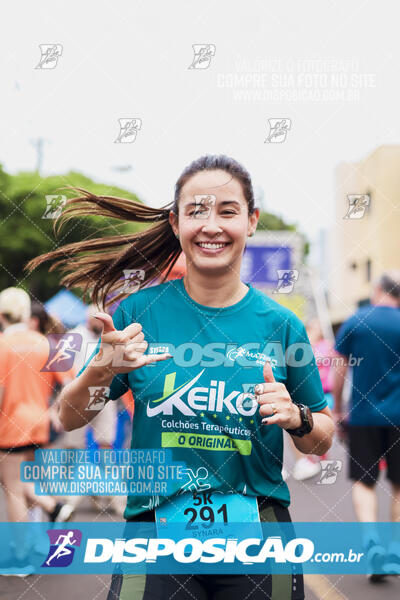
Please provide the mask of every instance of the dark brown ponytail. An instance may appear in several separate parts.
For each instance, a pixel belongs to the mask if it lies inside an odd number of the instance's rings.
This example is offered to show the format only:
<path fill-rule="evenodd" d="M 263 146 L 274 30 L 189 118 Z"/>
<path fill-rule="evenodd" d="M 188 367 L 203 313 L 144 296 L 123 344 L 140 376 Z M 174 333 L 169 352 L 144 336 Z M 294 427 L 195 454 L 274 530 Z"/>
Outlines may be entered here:
<path fill-rule="evenodd" d="M 92 215 L 116 218 L 121 220 L 143 223 L 157 223 L 144 231 L 89 239 L 65 245 L 53 251 L 41 255 L 29 261 L 24 268 L 30 272 L 46 261 L 56 261 L 50 266 L 49 272 L 59 268 L 65 274 L 59 283 L 68 288 L 79 287 L 86 293 L 91 290 L 90 301 L 100 307 L 105 307 L 111 300 L 106 303 L 106 297 L 113 292 L 118 292 L 123 286 L 122 278 L 124 269 L 144 269 L 145 275 L 140 287 L 158 278 L 164 273 L 164 281 L 181 253 L 181 247 L 168 221 L 169 210 L 173 207 L 156 209 L 132 200 L 108 196 L 98 196 L 83 189 L 70 186 L 66 188 L 81 192 L 80 196 L 68 199 L 62 212 L 54 224 L 55 232 L 59 233 L 60 227 L 73 218 Z M 117 293 L 111 301 L 121 299 L 126 293 Z"/>
<path fill-rule="evenodd" d="M 50 266 L 49 272 L 58 268 L 65 273 L 59 283 L 68 288 L 80 287 L 85 295 L 90 291 L 90 302 L 104 308 L 110 303 L 129 295 L 129 292 L 121 292 L 123 270 L 143 270 L 144 274 L 140 288 L 156 280 L 165 281 L 182 251 L 179 241 L 175 236 L 169 221 L 169 214 L 171 210 L 177 215 L 181 189 L 191 176 L 202 170 L 224 169 L 241 183 L 250 214 L 254 211 L 254 198 L 250 175 L 238 162 L 224 155 L 206 155 L 192 162 L 182 173 L 175 186 L 174 202 L 161 208 L 153 208 L 133 200 L 108 196 L 99 196 L 81 188 L 70 186 L 66 188 L 81 193 L 78 197 L 68 199 L 60 215 L 54 223 L 54 229 L 57 234 L 61 226 L 73 218 L 91 215 L 109 217 L 129 222 L 155 224 L 143 231 L 88 239 L 62 246 L 56 250 L 43 254 L 29 261 L 24 269 L 30 272 L 46 261 L 56 261 Z"/>

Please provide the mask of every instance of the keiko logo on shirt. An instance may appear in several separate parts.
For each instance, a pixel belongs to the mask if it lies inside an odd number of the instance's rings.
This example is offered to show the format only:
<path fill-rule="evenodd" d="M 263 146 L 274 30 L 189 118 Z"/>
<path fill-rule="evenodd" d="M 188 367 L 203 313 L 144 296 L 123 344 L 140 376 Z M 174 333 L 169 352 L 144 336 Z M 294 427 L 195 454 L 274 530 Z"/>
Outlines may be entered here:
<path fill-rule="evenodd" d="M 165 375 L 163 394 L 161 398 L 149 401 L 147 408 L 147 416 L 152 417 L 159 414 L 168 415 L 173 415 L 174 409 L 187 416 L 195 416 L 197 411 L 211 411 L 215 413 L 220 413 L 227 409 L 232 414 L 239 414 L 243 416 L 251 416 L 256 412 L 258 404 L 251 392 L 247 391 L 246 392 L 234 391 L 225 396 L 225 381 L 210 380 L 210 387 L 193 387 L 206 369 L 203 369 L 199 374 L 187 382 L 174 389 L 176 372 Z"/>

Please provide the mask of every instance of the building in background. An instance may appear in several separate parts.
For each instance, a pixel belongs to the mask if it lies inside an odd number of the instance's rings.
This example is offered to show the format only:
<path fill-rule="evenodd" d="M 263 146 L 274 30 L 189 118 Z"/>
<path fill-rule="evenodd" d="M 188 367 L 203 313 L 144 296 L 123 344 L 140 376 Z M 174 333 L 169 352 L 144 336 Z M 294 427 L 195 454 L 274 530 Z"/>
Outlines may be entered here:
<path fill-rule="evenodd" d="M 254 237 L 250 238 L 246 241 L 246 247 L 242 263 L 241 274 L 242 280 L 250 283 L 268 295 L 276 301 L 292 310 L 303 320 L 308 319 L 311 313 L 314 317 L 315 310 L 309 280 L 309 275 L 303 261 L 304 257 L 304 239 L 302 235 L 293 231 L 257 231 Z M 279 274 L 285 276 L 285 272 L 293 276 L 292 284 L 282 286 L 282 276 L 280 281 Z"/>
<path fill-rule="evenodd" d="M 338 166 L 335 173 L 335 223 L 329 235 L 330 249 L 328 288 L 329 310 L 333 326 L 340 324 L 359 306 L 368 301 L 372 282 L 385 269 L 400 268 L 399 240 L 400 236 L 400 145 L 380 146 L 363 160 L 356 163 L 343 163 Z M 349 202 L 348 195 L 369 195 L 368 206 L 362 203 L 358 211 L 349 213 Z"/>

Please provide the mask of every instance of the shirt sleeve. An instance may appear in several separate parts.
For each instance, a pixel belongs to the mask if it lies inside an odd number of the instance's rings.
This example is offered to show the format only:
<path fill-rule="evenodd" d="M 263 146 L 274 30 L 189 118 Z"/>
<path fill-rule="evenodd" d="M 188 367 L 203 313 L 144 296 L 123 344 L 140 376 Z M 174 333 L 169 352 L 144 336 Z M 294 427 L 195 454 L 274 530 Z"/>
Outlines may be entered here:
<path fill-rule="evenodd" d="M 335 343 L 335 350 L 340 354 L 347 357 L 350 355 L 351 351 L 352 339 L 352 335 L 354 327 L 353 319 L 351 318 L 342 324 L 338 332 Z"/>
<path fill-rule="evenodd" d="M 315 359 L 314 354 L 303 323 L 296 316 L 290 323 L 288 338 L 288 345 L 286 349 L 286 358 L 287 380 L 286 386 L 291 397 L 295 403 L 308 405 L 312 412 L 317 412 L 322 410 L 327 406 L 317 365 Z"/>
<path fill-rule="evenodd" d="M 125 373 L 116 375 L 113 379 L 110 386 L 110 392 L 109 397 L 111 400 L 115 400 L 119 398 L 129 390 L 128 375 L 129 374 Z M 124 310 L 121 302 L 112 317 L 114 325 L 117 330 L 122 330 L 126 327 L 124 319 Z M 78 373 L 77 377 L 81 375 L 94 356 L 98 354 L 100 346 L 100 338 L 93 352 L 89 357 Z"/>

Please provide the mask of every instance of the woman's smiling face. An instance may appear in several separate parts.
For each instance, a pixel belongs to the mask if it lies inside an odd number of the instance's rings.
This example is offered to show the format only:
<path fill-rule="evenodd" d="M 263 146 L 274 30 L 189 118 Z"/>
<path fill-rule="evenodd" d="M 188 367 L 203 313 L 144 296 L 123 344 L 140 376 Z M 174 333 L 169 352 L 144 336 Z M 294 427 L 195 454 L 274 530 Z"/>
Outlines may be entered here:
<path fill-rule="evenodd" d="M 182 249 L 186 256 L 187 265 L 191 265 L 200 270 L 216 269 L 223 271 L 232 266 L 239 271 L 247 236 L 256 230 L 259 212 L 256 208 L 251 216 L 248 212 L 248 205 L 244 195 L 241 183 L 224 170 L 210 170 L 197 173 L 191 177 L 182 188 L 179 200 L 179 217 L 177 221 L 175 214 L 170 213 L 170 221 L 175 233 L 179 233 L 179 238 Z"/>

